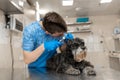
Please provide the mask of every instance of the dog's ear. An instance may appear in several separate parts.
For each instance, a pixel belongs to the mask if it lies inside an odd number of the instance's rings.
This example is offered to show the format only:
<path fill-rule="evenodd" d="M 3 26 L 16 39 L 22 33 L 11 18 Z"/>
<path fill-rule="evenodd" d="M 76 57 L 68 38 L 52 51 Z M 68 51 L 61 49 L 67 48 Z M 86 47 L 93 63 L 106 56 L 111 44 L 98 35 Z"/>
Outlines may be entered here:
<path fill-rule="evenodd" d="M 84 40 L 77 37 L 74 39 L 76 42 L 80 42 L 84 41 Z"/>
<path fill-rule="evenodd" d="M 68 46 L 72 44 L 73 44 L 73 40 L 68 40 L 67 43 Z"/>
<path fill-rule="evenodd" d="M 84 40 L 79 38 L 75 38 L 75 40 L 74 38 L 75 42 L 79 44 L 80 45 L 84 45 Z"/>
<path fill-rule="evenodd" d="M 79 38 L 75 38 L 75 42 L 78 44 L 79 44 L 80 47 L 81 45 L 81 49 L 85 50 L 86 48 L 84 40 Z"/>

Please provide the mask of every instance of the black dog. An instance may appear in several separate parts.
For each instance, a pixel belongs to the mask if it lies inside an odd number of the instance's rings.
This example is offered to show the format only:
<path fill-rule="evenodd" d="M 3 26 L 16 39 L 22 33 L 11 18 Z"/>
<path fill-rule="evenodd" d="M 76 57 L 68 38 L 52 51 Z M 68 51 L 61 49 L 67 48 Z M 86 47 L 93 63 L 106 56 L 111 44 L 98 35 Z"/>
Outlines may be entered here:
<path fill-rule="evenodd" d="M 84 57 L 86 57 L 86 49 L 83 39 L 76 38 L 72 40 L 68 40 L 66 43 L 66 47 L 65 51 L 64 51 L 61 53 L 59 53 L 53 57 L 48 60 L 47 61 L 47 67 L 49 70 L 53 70 L 57 72 L 64 73 L 68 74 L 77 75 L 81 73 L 84 73 L 88 75 L 96 75 L 95 71 L 93 70 L 94 68 L 93 64 L 92 66 L 91 63 L 85 60 L 84 61 Z M 78 56 L 81 55 L 82 53 L 82 57 L 80 57 L 80 60 Z"/>

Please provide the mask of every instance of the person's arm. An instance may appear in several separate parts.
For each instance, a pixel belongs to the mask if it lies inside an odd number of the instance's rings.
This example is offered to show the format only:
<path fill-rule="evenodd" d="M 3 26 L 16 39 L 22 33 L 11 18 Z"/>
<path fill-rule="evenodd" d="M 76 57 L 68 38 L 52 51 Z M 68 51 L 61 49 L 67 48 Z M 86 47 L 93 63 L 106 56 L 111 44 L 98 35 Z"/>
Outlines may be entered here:
<path fill-rule="evenodd" d="M 34 46 L 35 42 L 34 44 L 35 40 L 36 42 L 35 38 L 34 34 L 35 36 L 34 31 L 32 31 L 31 27 L 25 27 L 23 33 L 23 40 L 22 44 L 23 52 L 24 62 L 27 64 L 31 63 L 38 59 L 39 56 L 43 53 L 44 49 L 44 45 L 42 44 L 38 47 L 35 49 L 34 50 L 35 44 Z"/>
<path fill-rule="evenodd" d="M 48 41 L 43 43 L 42 45 L 35 49 L 35 50 L 29 52 L 29 51 L 26 51 L 25 50 L 23 51 L 23 55 L 24 55 L 24 60 L 26 64 L 29 64 L 29 63 L 33 62 L 38 59 L 39 56 L 41 56 L 41 54 L 44 52 L 44 53 L 53 53 L 56 52 L 56 49 L 61 46 L 61 43 L 59 41 L 55 40 Z M 29 49 L 29 47 L 26 48 L 26 50 L 27 50 L 27 48 Z M 25 49 L 25 48 L 24 49 Z"/>
<path fill-rule="evenodd" d="M 38 47 L 38 48 L 31 52 L 23 50 L 24 62 L 27 64 L 31 63 L 32 62 L 33 62 L 38 59 L 39 56 L 43 53 L 44 49 L 44 45 L 42 43 L 42 45 Z"/>

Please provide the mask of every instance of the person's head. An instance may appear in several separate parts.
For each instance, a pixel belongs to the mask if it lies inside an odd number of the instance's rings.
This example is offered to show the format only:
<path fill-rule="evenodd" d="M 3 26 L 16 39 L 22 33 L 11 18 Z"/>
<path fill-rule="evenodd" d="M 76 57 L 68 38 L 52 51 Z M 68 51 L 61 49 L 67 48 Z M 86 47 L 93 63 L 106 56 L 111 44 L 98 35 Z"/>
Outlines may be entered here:
<path fill-rule="evenodd" d="M 44 16 L 43 20 L 42 24 L 43 22 L 43 26 L 47 34 L 49 34 L 53 36 L 62 36 L 66 31 L 67 33 L 67 28 L 66 24 L 64 20 L 58 13 L 54 12 L 49 12 Z"/>

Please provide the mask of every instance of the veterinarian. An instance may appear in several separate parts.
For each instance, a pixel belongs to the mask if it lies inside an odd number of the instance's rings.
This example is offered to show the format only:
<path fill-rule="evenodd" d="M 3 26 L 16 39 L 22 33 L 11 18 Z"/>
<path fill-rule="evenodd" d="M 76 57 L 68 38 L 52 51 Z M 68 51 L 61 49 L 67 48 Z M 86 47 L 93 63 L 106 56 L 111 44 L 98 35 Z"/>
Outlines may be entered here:
<path fill-rule="evenodd" d="M 22 45 L 24 60 L 25 63 L 28 64 L 28 68 L 35 68 L 46 67 L 46 61 L 53 56 L 56 52 L 56 50 L 57 48 L 62 46 L 64 44 L 61 42 L 60 41 L 64 35 L 66 33 L 67 35 L 65 37 L 66 41 L 68 39 L 73 39 L 73 37 L 71 33 L 67 33 L 65 32 L 67 32 L 67 27 L 65 21 L 63 19 L 58 13 L 54 12 L 50 12 L 46 14 L 43 19 L 42 24 L 39 23 L 41 22 L 36 21 L 26 26 L 23 31 L 23 38 Z"/>

